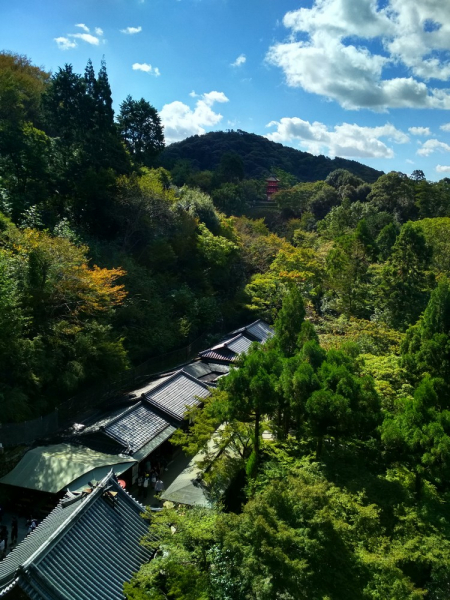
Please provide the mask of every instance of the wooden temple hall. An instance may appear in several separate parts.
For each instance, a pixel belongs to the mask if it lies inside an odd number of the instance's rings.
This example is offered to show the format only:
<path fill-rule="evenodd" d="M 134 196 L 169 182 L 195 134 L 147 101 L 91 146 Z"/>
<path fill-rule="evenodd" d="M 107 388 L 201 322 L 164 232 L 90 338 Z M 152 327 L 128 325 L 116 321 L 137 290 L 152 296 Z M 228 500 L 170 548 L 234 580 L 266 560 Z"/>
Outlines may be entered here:
<path fill-rule="evenodd" d="M 228 334 L 219 344 L 199 353 L 197 359 L 157 378 L 62 432 L 56 437 L 28 450 L 16 466 L 0 482 L 16 498 L 46 497 L 46 518 L 0 562 L 0 597 L 40 600 L 114 600 L 123 598 L 123 585 L 142 564 L 151 559 L 151 552 L 139 543 L 149 527 L 142 516 L 143 506 L 126 491 L 136 484 L 139 472 L 147 472 L 149 464 L 159 462 L 164 466 L 172 460 L 173 448 L 169 441 L 172 434 L 186 423 L 184 416 L 187 408 L 200 404 L 209 395 L 219 379 L 227 374 L 238 356 L 249 349 L 252 343 L 263 343 L 273 335 L 271 327 L 261 319 Z M 182 468 L 166 493 L 173 501 L 186 504 L 205 503 L 205 498 L 196 491 L 199 475 L 194 458 L 192 473 Z"/>

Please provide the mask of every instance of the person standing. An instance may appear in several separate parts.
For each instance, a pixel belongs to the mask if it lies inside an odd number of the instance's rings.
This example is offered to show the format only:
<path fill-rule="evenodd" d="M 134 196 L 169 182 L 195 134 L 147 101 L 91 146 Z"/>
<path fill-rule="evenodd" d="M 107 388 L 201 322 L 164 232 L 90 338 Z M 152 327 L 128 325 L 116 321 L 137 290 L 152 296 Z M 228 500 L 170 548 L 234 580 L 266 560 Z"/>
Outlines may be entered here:
<path fill-rule="evenodd" d="M 1 531 L 0 536 L 3 541 L 4 539 L 5 545 L 5 552 L 7 551 L 8 543 L 8 530 L 6 526 L 4 525 L 1 526 Z"/>
<path fill-rule="evenodd" d="M 149 474 L 146 474 L 143 484 L 144 493 L 143 497 L 146 498 L 148 493 L 150 479 Z"/>
<path fill-rule="evenodd" d="M 159 478 L 158 478 L 155 484 L 155 493 L 157 493 L 159 494 L 163 492 L 165 488 L 164 489 L 164 484 L 162 480 Z"/>
<path fill-rule="evenodd" d="M 29 533 L 31 533 L 36 529 L 37 525 L 37 520 L 35 519 L 31 519 L 29 523 L 28 532 Z"/>
<path fill-rule="evenodd" d="M 144 477 L 141 473 L 141 476 L 140 474 L 137 481 L 138 489 L 138 498 L 139 498 L 143 497 L 144 493 L 143 482 L 144 484 Z"/>

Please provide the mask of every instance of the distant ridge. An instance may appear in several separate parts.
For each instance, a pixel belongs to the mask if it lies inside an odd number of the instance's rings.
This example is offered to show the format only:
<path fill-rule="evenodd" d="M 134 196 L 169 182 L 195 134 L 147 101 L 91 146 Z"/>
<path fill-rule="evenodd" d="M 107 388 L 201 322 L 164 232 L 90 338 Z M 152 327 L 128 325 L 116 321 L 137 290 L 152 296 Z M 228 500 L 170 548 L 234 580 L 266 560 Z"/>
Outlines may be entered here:
<path fill-rule="evenodd" d="M 339 158 L 331 159 L 322 155 L 318 156 L 273 142 L 262 136 L 238 130 L 227 131 L 211 132 L 201 136 L 196 135 L 170 145 L 166 148 L 160 156 L 160 164 L 170 170 L 178 160 L 189 160 L 195 169 L 204 170 L 215 170 L 218 166 L 222 155 L 227 152 L 232 152 L 241 156 L 244 164 L 246 178 L 261 178 L 267 176 L 275 166 L 293 175 L 301 182 L 324 180 L 330 172 L 340 168 L 348 170 L 368 183 L 373 183 L 384 173 L 352 160 Z"/>

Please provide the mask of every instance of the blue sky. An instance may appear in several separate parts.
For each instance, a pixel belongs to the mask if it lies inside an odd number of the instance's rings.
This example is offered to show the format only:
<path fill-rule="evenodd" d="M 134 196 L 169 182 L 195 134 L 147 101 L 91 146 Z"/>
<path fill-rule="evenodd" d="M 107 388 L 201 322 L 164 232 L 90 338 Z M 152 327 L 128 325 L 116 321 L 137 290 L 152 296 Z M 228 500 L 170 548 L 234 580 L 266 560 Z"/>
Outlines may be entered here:
<path fill-rule="evenodd" d="M 275 141 L 317 154 L 348 157 L 385 171 L 396 170 L 409 174 L 415 169 L 422 169 L 431 181 L 450 175 L 450 2 L 444 0 L 192 0 L 19 0 L 0 3 L 0 48 L 29 56 L 34 63 L 54 72 L 67 61 L 81 74 L 90 57 L 98 70 L 103 54 L 106 59 L 116 110 L 128 94 L 137 99 L 143 97 L 157 108 L 164 123 L 167 143 L 212 130 L 241 129 L 266 136 Z"/>

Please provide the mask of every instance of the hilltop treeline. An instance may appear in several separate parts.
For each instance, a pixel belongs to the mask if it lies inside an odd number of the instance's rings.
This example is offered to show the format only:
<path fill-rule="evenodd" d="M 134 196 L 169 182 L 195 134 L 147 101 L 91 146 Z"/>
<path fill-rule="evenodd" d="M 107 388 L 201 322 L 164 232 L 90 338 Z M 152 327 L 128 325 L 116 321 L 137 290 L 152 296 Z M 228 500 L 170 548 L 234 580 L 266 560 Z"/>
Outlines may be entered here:
<path fill-rule="evenodd" d="M 239 156 L 242 160 L 245 176 L 249 179 L 265 178 L 275 169 L 280 169 L 289 173 L 302 182 L 310 182 L 324 179 L 333 171 L 340 168 L 345 169 L 368 182 L 372 183 L 383 173 L 355 161 L 339 158 L 331 159 L 322 155 L 317 156 L 273 142 L 262 136 L 239 130 L 223 132 L 211 132 L 201 136 L 195 135 L 180 142 L 174 143 L 167 147 L 160 156 L 161 165 L 171 170 L 177 163 L 193 171 L 213 171 L 218 170 L 223 154 L 233 154 Z"/>

